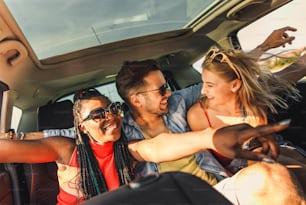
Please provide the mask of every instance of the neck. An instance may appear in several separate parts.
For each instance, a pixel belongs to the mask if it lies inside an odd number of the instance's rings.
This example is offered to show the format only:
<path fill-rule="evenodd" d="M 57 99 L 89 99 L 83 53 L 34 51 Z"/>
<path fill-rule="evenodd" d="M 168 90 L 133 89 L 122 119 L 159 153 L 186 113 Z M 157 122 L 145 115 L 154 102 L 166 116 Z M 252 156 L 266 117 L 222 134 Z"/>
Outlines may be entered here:
<path fill-rule="evenodd" d="M 214 112 L 218 114 L 230 116 L 234 116 L 241 115 L 243 112 L 243 108 L 240 103 L 231 101 L 229 101 L 226 103 L 221 105 L 211 106 L 208 102 L 208 104 L 207 108 L 214 111 Z"/>
<path fill-rule="evenodd" d="M 133 113 L 132 115 L 135 121 L 144 133 L 148 135 L 150 137 L 154 137 L 162 133 L 169 132 L 169 131 L 165 124 L 161 115 L 146 113 L 148 114 L 144 114 L 136 113 L 138 114 Z"/>

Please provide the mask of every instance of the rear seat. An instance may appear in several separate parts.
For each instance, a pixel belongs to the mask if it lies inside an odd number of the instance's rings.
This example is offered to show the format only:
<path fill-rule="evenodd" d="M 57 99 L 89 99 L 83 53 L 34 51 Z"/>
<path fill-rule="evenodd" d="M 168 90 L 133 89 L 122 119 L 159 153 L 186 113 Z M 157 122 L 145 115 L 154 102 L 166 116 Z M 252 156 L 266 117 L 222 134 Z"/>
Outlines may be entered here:
<path fill-rule="evenodd" d="M 25 173 L 28 186 L 29 194 L 29 200 L 31 205 L 52 205 L 56 204 L 57 199 L 56 198 L 59 191 L 58 181 L 57 176 L 57 166 L 55 162 L 49 162 L 51 163 L 29 164 L 24 164 Z M 53 129 L 57 128 L 61 129 L 65 129 L 73 127 L 73 112 L 72 114 L 73 103 L 69 100 L 54 103 L 43 106 L 38 109 L 38 127 L 39 131 L 47 129 Z"/>

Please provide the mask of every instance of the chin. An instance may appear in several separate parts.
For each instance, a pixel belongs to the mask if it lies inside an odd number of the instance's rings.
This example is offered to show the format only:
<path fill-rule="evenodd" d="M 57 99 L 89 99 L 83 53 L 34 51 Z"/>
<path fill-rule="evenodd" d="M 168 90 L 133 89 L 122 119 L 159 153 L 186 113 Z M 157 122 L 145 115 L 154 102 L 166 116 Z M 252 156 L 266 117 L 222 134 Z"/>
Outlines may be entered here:
<path fill-rule="evenodd" d="M 169 110 L 168 107 L 167 108 L 161 109 L 160 110 L 161 114 L 167 114 Z"/>

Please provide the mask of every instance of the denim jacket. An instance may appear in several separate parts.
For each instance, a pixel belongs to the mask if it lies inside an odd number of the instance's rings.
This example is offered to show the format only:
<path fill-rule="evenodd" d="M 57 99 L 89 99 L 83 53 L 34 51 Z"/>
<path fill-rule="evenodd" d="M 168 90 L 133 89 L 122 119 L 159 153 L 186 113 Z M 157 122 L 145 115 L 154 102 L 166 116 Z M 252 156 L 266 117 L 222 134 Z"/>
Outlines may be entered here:
<path fill-rule="evenodd" d="M 188 110 L 198 99 L 200 95 L 202 84 L 198 84 L 172 93 L 168 100 L 168 104 L 169 112 L 163 115 L 162 117 L 167 128 L 173 133 L 181 133 L 191 131 L 187 123 L 186 116 Z M 227 176 L 221 164 L 207 151 L 204 151 L 195 155 L 197 162 L 201 168 L 208 172 L 215 174 L 219 180 Z M 128 141 L 132 141 L 137 140 L 144 139 L 144 137 L 139 126 L 132 117 L 130 112 L 127 112 L 124 117 L 123 122 L 123 130 L 126 137 Z M 136 177 L 143 176 L 150 174 L 159 173 L 158 168 L 156 163 L 148 162 L 140 162 L 136 167 L 135 171 Z"/>

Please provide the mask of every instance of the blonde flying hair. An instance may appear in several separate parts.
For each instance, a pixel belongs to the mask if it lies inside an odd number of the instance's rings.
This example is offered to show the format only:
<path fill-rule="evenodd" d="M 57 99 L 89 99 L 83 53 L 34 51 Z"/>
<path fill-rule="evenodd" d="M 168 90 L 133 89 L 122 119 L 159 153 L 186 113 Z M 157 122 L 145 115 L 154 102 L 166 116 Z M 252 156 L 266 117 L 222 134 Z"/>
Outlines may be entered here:
<path fill-rule="evenodd" d="M 299 92 L 295 85 L 274 75 L 269 69 L 259 66 L 257 59 L 239 50 L 217 50 L 214 48 L 209 50 L 202 66 L 203 71 L 207 70 L 217 74 L 229 82 L 239 78 L 241 81 L 241 87 L 238 92 L 238 97 L 242 107 L 248 115 L 252 115 L 259 120 L 263 120 L 267 123 L 267 111 L 271 111 L 273 113 L 277 113 L 277 107 L 288 109 L 288 104 L 287 102 L 289 98 L 298 101 L 300 97 Z"/>

